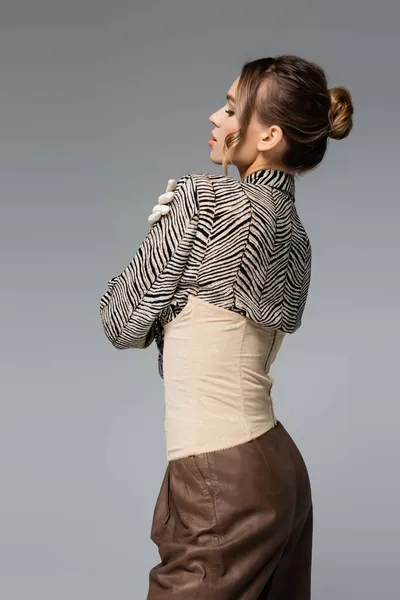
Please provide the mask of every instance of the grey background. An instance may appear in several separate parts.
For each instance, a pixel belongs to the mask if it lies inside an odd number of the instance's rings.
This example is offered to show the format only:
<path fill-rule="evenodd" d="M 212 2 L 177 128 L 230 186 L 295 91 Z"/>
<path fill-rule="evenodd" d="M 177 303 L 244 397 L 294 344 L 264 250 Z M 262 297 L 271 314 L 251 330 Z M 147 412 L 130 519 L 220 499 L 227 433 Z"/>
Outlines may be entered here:
<path fill-rule="evenodd" d="M 318 62 L 326 69 L 330 85 L 347 85 L 352 92 L 356 111 L 354 132 L 346 141 L 332 141 L 323 165 L 297 183 L 297 205 L 314 247 L 312 280 L 302 328 L 285 342 L 272 370 L 276 413 L 296 441 L 310 470 L 315 508 L 313 575 L 313 599 L 396 597 L 398 592 L 399 508 L 399 240 L 398 140 L 399 136 L 399 9 L 395 1 L 276 2 L 164 1 L 15 0 L 1 3 L 0 16 L 1 321 L 0 506 L 0 597 L 5 600 L 97 600 L 146 598 L 148 571 L 159 559 L 149 535 L 153 509 L 165 467 L 163 387 L 157 372 L 157 349 L 118 351 L 110 345 L 102 330 L 97 304 L 108 280 L 127 265 L 148 230 L 147 217 L 170 177 L 178 178 L 189 172 L 223 172 L 209 160 L 209 115 L 225 102 L 225 94 L 245 60 L 291 52 Z"/>

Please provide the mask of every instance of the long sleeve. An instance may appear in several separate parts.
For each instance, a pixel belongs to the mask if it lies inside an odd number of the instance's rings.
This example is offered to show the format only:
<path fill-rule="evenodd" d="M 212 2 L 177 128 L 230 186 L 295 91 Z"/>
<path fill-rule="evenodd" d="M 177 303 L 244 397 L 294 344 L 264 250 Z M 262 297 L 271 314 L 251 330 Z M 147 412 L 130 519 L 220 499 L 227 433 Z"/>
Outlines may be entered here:
<path fill-rule="evenodd" d="M 195 184 L 190 175 L 185 175 L 178 181 L 170 207 L 170 211 L 155 223 L 141 244 L 128 266 L 119 274 L 108 281 L 108 289 L 100 299 L 100 314 L 105 334 L 114 346 L 119 349 L 134 348 L 146 348 L 153 342 L 155 334 L 155 323 L 160 312 L 171 304 L 177 286 L 182 275 L 196 235 L 198 218 L 198 201 Z"/>

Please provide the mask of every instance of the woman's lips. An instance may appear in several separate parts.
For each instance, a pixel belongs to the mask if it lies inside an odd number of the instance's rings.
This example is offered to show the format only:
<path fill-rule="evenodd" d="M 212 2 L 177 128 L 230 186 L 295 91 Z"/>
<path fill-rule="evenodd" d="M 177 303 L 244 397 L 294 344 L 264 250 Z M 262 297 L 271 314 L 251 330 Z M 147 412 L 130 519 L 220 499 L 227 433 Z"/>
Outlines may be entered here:
<path fill-rule="evenodd" d="M 215 141 L 217 140 L 212 139 L 211 138 L 208 142 L 209 145 L 211 145 L 217 142 Z"/>

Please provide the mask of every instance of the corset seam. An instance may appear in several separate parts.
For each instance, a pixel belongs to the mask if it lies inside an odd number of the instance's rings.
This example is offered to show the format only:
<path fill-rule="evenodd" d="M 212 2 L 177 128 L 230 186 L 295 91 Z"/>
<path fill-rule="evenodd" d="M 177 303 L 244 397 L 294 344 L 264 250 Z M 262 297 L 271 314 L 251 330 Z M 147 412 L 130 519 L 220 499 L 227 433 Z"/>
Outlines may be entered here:
<path fill-rule="evenodd" d="M 245 406 L 245 389 L 244 389 L 242 376 L 243 376 L 243 367 L 242 363 L 243 357 L 243 348 L 246 330 L 248 325 L 245 320 L 242 327 L 242 337 L 240 347 L 239 371 L 240 389 L 240 394 L 242 406 L 242 412 L 247 433 L 248 436 L 250 436 L 250 429 L 248 421 L 247 414 Z"/>

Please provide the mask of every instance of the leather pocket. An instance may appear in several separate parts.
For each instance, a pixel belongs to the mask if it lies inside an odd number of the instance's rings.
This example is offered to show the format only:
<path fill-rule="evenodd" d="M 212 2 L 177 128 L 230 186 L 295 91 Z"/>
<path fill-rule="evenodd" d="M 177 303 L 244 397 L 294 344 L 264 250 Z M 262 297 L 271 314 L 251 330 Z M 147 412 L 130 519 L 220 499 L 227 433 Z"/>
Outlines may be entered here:
<path fill-rule="evenodd" d="M 154 543 L 159 544 L 162 538 L 165 526 L 166 526 L 170 517 L 170 466 L 168 466 L 165 472 L 164 476 L 156 502 L 154 509 L 150 536 Z"/>
<path fill-rule="evenodd" d="M 203 453 L 201 454 L 191 455 L 189 458 L 193 467 L 194 473 L 201 487 L 204 496 L 213 496 L 213 489 L 212 480 L 209 462 L 208 457 L 208 453 Z"/>

